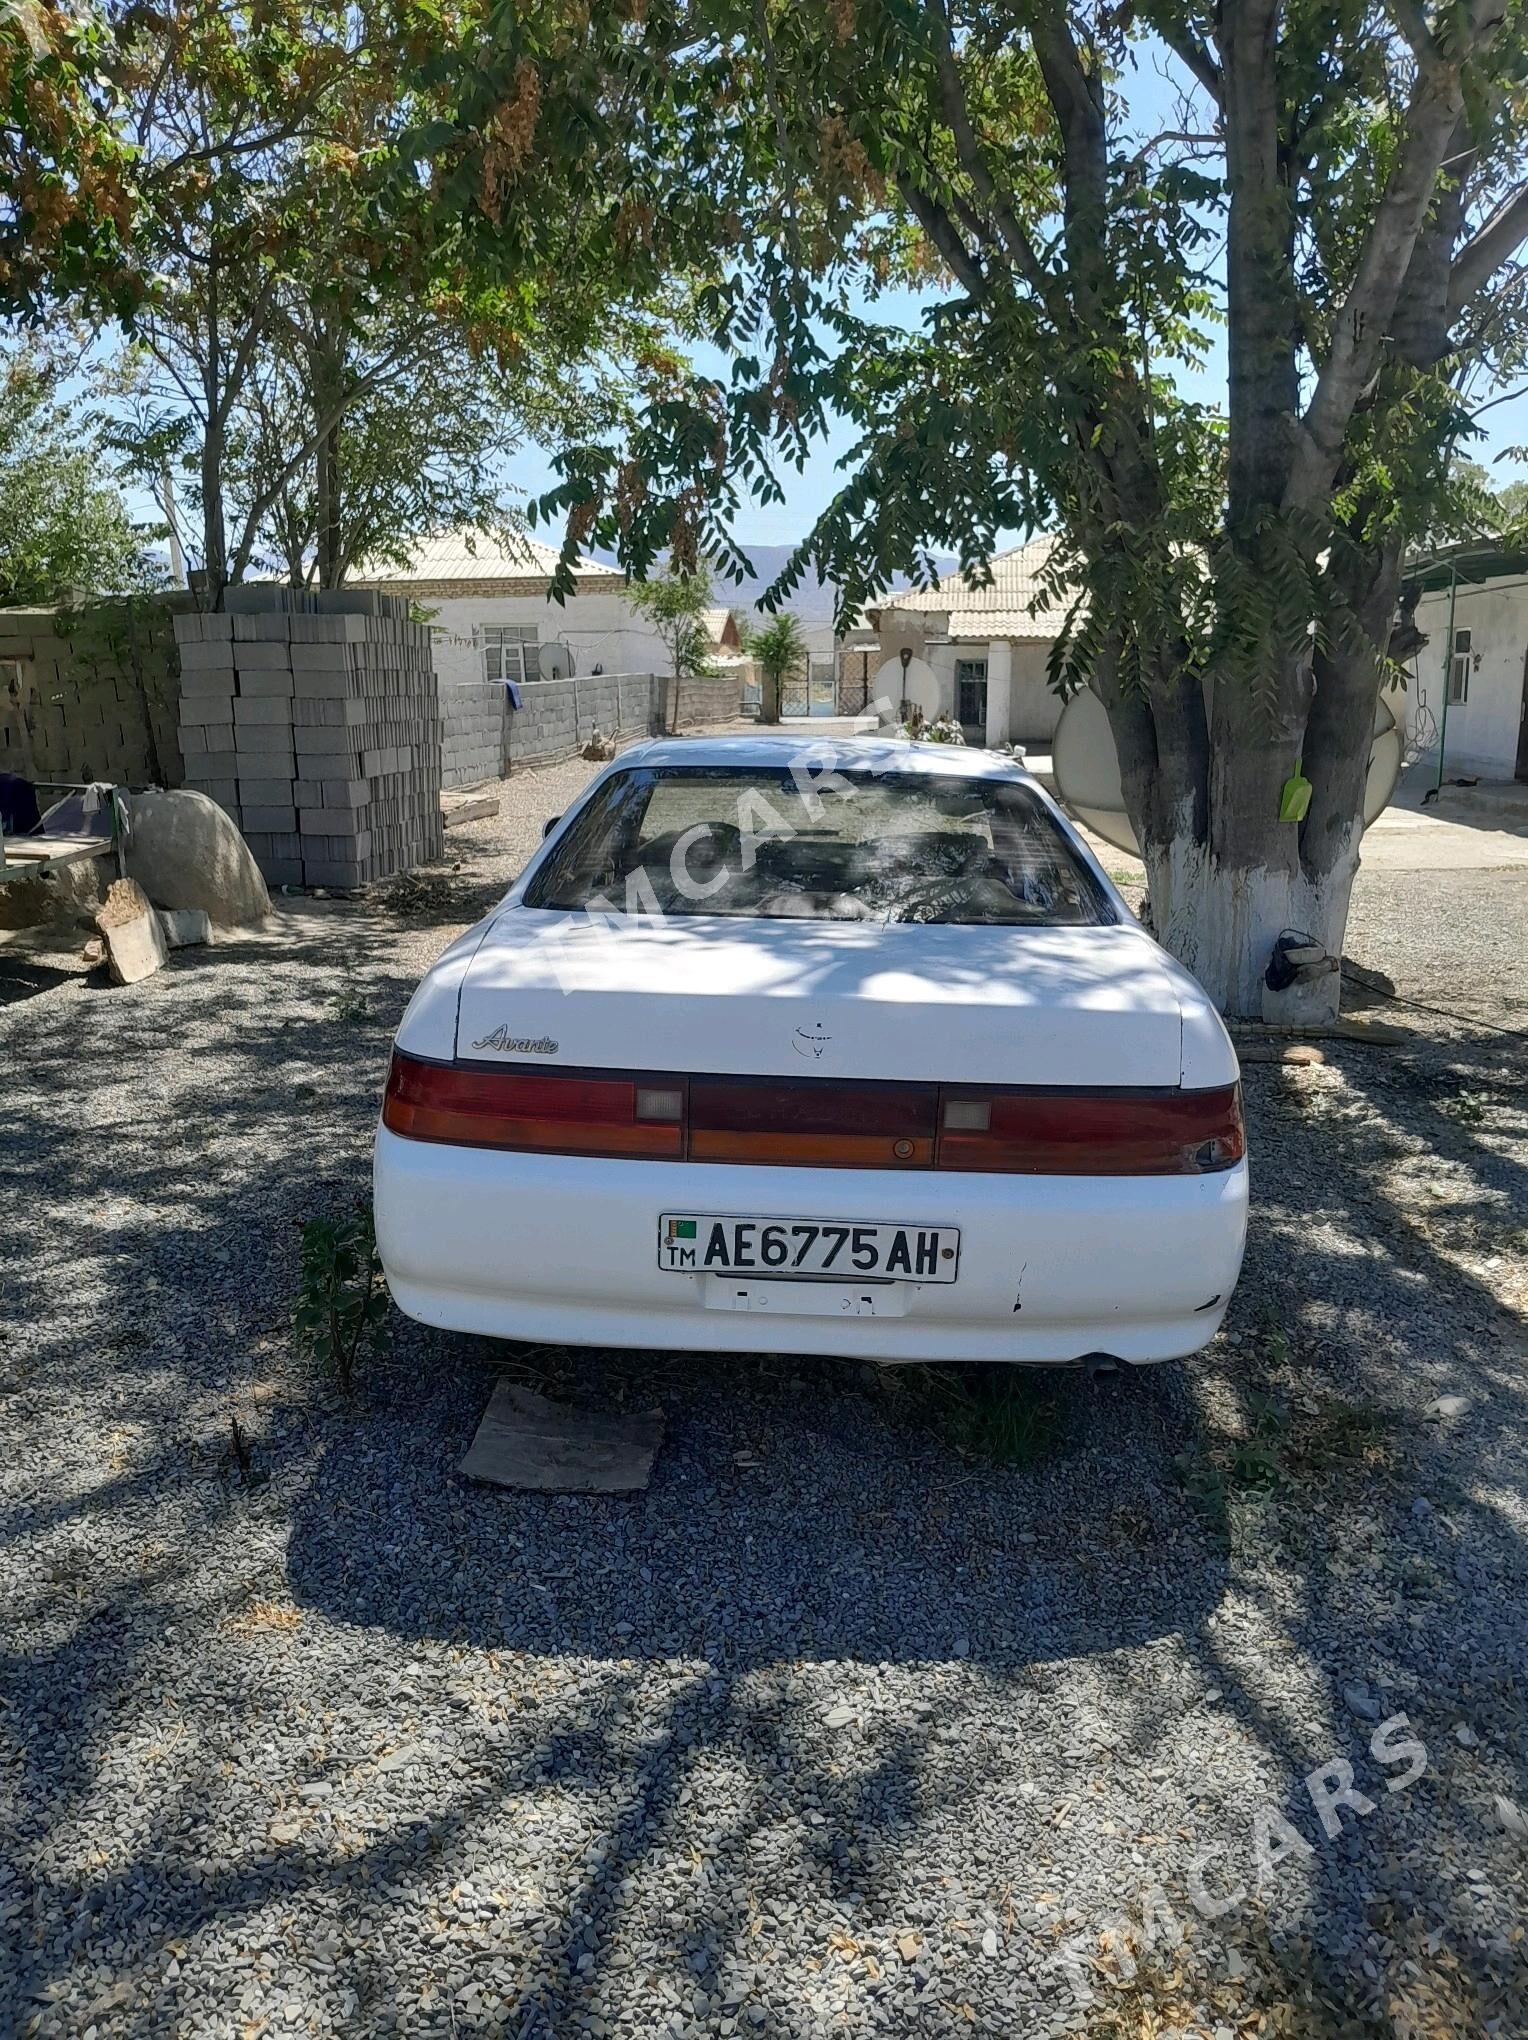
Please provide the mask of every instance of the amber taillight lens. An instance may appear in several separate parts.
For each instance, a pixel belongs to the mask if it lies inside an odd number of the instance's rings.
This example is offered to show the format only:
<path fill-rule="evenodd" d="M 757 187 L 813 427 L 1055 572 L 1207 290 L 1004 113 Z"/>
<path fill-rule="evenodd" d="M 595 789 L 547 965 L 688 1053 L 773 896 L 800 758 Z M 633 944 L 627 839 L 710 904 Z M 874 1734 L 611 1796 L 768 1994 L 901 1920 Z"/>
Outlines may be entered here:
<path fill-rule="evenodd" d="M 1239 1085 L 1209 1090 L 1009 1089 L 807 1079 L 745 1079 L 434 1063 L 395 1050 L 384 1100 L 383 1125 L 409 1139 L 535 1152 L 705 1162 L 1076 1176 L 1192 1175 L 1228 1169 L 1245 1154 Z"/>

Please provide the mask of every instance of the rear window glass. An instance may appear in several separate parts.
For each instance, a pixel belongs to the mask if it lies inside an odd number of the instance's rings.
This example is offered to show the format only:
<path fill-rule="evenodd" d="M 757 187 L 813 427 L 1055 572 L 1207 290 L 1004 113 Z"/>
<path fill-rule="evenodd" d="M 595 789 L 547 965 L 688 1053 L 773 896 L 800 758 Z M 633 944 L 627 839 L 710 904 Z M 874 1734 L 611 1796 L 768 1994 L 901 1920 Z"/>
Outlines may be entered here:
<path fill-rule="evenodd" d="M 765 768 L 631 768 L 605 781 L 526 892 L 528 907 L 609 913 L 968 924 L 1079 925 L 1115 922 L 1114 908 L 1040 801 L 1024 785 L 956 776 Z"/>

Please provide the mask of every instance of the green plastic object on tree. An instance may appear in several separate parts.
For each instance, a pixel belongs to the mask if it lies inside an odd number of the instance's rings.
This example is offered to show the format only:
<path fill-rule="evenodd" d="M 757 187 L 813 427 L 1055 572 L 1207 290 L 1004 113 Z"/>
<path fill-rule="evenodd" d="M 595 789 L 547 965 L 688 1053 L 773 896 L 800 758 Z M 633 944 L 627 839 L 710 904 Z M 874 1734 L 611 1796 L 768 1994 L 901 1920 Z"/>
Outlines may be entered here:
<path fill-rule="evenodd" d="M 1312 784 L 1297 764 L 1295 772 L 1284 784 L 1281 790 L 1279 817 L 1281 821 L 1298 824 L 1304 820 L 1309 807 L 1313 791 Z"/>

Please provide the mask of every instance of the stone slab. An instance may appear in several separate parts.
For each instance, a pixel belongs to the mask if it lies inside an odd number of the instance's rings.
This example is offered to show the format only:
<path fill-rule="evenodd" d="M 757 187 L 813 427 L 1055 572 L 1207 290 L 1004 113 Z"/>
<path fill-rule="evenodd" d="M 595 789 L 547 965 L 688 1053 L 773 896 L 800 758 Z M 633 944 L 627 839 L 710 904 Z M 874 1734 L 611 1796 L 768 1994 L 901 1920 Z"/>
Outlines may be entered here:
<path fill-rule="evenodd" d="M 468 1479 L 533 1492 L 629 1495 L 647 1488 L 663 1435 L 663 1417 L 659 1410 L 623 1415 L 574 1409 L 551 1401 L 517 1385 L 502 1381 L 496 1388 L 459 1471 Z"/>

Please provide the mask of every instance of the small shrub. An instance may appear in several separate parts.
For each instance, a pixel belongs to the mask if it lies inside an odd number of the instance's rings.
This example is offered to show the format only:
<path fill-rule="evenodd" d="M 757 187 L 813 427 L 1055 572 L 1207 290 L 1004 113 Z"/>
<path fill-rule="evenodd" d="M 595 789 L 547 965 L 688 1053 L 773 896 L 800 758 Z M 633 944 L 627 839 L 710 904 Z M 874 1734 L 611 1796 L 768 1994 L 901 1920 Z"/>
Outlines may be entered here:
<path fill-rule="evenodd" d="M 302 1226 L 301 1277 L 294 1313 L 294 1332 L 298 1351 L 332 1374 L 345 1394 L 351 1393 L 358 1361 L 366 1350 L 379 1344 L 387 1309 L 387 1292 L 376 1248 L 371 1211 L 362 1205 L 350 1216 L 341 1219 L 321 1218 L 308 1221 Z"/>
<path fill-rule="evenodd" d="M 1008 1466 L 1026 1466 L 1046 1456 L 1058 1441 L 1063 1425 L 1062 1400 L 1053 1380 L 1040 1381 L 1023 1365 L 950 1365 L 920 1370 L 925 1395 L 935 1409 L 942 1429 L 952 1445 L 966 1455 Z"/>
<path fill-rule="evenodd" d="M 1460 1090 L 1452 1094 L 1441 1095 L 1437 1101 L 1439 1110 L 1461 1125 L 1480 1125 L 1487 1117 L 1488 1101 L 1484 1094 L 1470 1090 Z"/>

